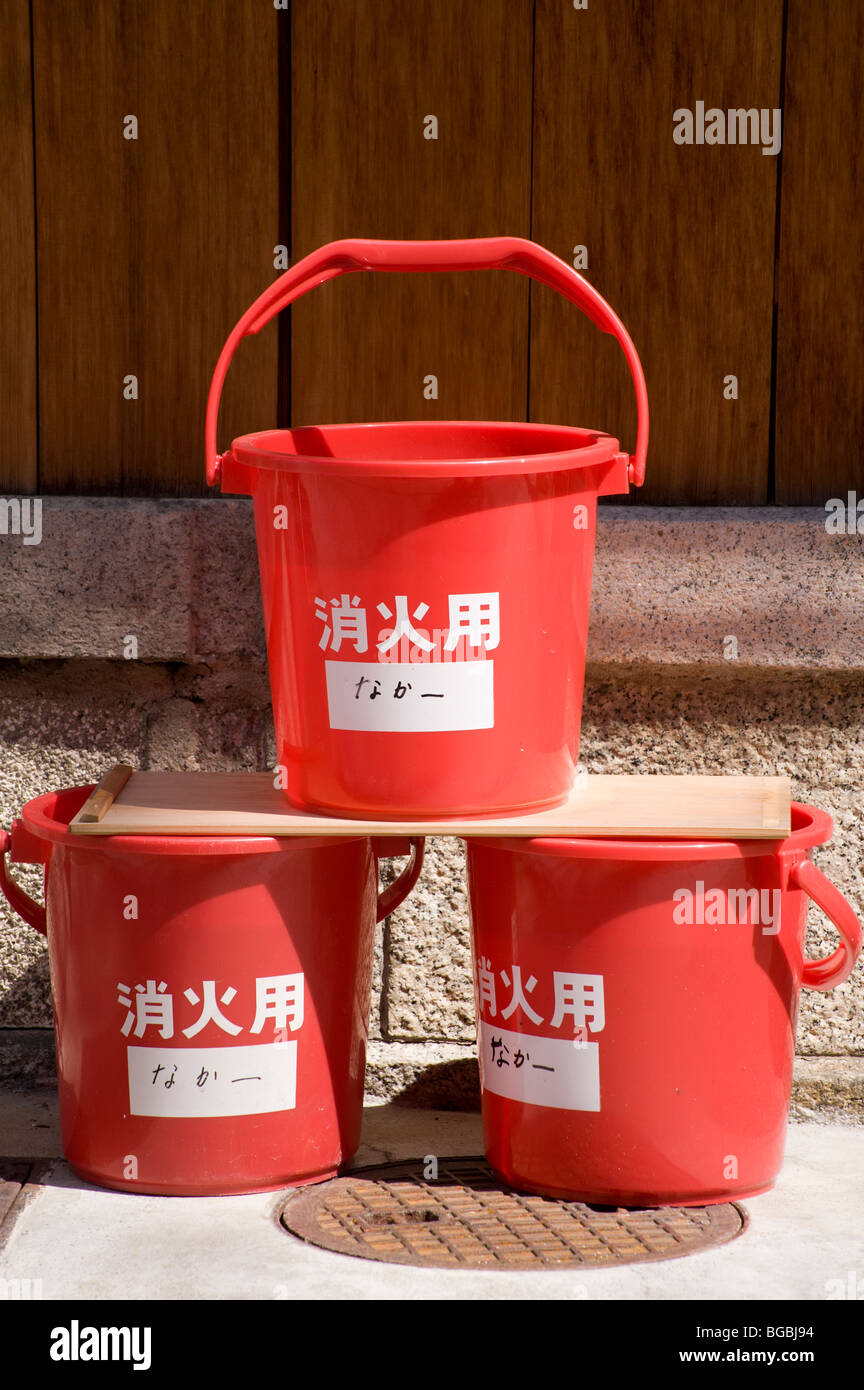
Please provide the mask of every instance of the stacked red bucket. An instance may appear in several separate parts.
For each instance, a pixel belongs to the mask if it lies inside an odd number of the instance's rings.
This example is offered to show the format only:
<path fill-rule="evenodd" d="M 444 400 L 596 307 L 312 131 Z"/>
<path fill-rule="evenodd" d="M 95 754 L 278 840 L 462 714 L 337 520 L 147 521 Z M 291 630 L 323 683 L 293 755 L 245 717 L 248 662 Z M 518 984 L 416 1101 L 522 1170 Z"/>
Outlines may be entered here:
<path fill-rule="evenodd" d="M 69 829 L 93 788 L 80 787 L 39 797 L 25 806 L 10 835 L 0 831 L 0 888 L 19 915 L 49 942 L 63 1151 L 79 1176 L 110 1188 L 167 1195 L 225 1195 L 316 1182 L 336 1175 L 359 1146 L 375 923 L 396 907 L 413 887 L 422 866 L 422 841 L 415 839 L 408 866 L 382 894 L 377 887 L 379 854 L 402 854 L 410 846 L 366 836 L 302 837 L 231 835 L 80 835 Z M 7 872 L 6 853 L 13 862 L 44 866 L 45 907 L 32 900 Z"/>
<path fill-rule="evenodd" d="M 648 436 L 647 390 L 638 354 L 622 322 L 592 286 L 548 250 L 516 237 L 437 242 L 342 240 L 320 248 L 274 282 L 237 322 L 219 357 L 206 410 L 207 481 L 253 499 L 281 787 L 292 807 L 326 816 L 399 823 L 526 814 L 567 801 L 577 772 L 598 499 L 643 483 Z M 833 833 L 828 816 L 797 804 L 788 838 L 760 841 L 579 837 L 467 838 L 485 1151 L 498 1176 L 516 1189 L 610 1205 L 700 1204 L 766 1191 L 779 1173 L 788 1111 L 799 988 L 829 989 L 848 977 L 861 947 L 861 928 L 850 906 L 807 857 Z M 45 866 L 46 910 L 29 900 L 0 862 L 0 887 L 25 920 L 49 937 L 65 1154 L 80 1174 L 113 1187 L 162 1193 L 235 1192 L 323 1180 L 349 1162 L 359 1142 L 374 923 L 403 899 L 421 871 L 422 839 L 398 882 L 379 897 L 376 860 L 389 844 L 365 831 L 329 838 L 120 836 L 85 842 L 68 831 L 88 787 L 30 802 L 1 845 L 13 860 Z M 610 435 L 588 428 L 519 422 L 432 421 L 305 426 L 244 435 L 219 454 L 216 431 L 222 387 L 236 347 L 304 293 L 348 272 L 445 272 L 507 269 L 555 289 L 620 344 L 636 390 L 637 438 L 632 456 Z M 824 962 L 804 960 L 807 898 L 831 917 L 842 943 Z"/>
<path fill-rule="evenodd" d="M 222 350 L 211 385 L 206 420 L 207 481 L 253 497 L 278 755 L 292 804 L 325 813 L 381 819 L 514 814 L 561 803 L 570 792 L 577 762 L 598 496 L 625 492 L 643 479 L 648 435 L 647 393 L 639 357 L 623 324 L 593 287 L 558 258 L 528 240 L 507 237 L 437 242 L 341 241 L 322 247 L 279 278 L 241 317 Z M 238 438 L 221 456 L 217 449 L 218 408 L 226 374 L 236 347 L 304 293 L 346 272 L 442 272 L 497 269 L 521 273 L 560 292 L 621 345 L 632 375 L 638 409 L 637 450 L 628 457 L 613 437 L 592 430 L 543 424 L 447 421 L 353 424 L 266 431 Z"/>
<path fill-rule="evenodd" d="M 372 817 L 515 815 L 562 802 L 571 790 L 577 764 L 598 498 L 643 482 L 648 437 L 647 393 L 638 354 L 622 322 L 592 287 L 552 253 L 516 237 L 450 242 L 342 241 L 323 247 L 274 283 L 238 322 L 220 357 L 207 406 L 208 480 L 253 496 L 279 757 L 292 803 L 325 812 Z M 791 837 L 781 842 L 468 839 L 482 1101 L 487 1154 L 498 1175 L 517 1188 L 609 1204 L 702 1203 L 763 1191 L 773 1183 L 782 1161 L 800 985 L 826 990 L 848 977 L 860 948 L 861 930 L 850 907 L 807 860 L 807 849 L 830 839 L 832 822 L 815 808 L 796 806 Z M 628 457 L 610 435 L 562 426 L 447 421 L 325 426 L 266 432 L 237 439 L 224 455 L 217 454 L 217 408 L 226 371 L 238 343 L 307 291 L 343 273 L 495 269 L 515 270 L 557 290 L 619 342 L 633 377 L 638 415 L 636 451 Z M 827 963 L 803 961 L 807 893 L 830 913 L 843 942 Z M 689 893 L 704 917 L 706 896 L 730 894 L 737 910 L 732 923 L 689 928 L 677 919 L 678 893 Z"/>
<path fill-rule="evenodd" d="M 793 803 L 791 836 L 781 841 L 666 839 L 473 839 L 468 846 L 484 1132 L 487 1154 L 495 1171 L 514 1188 L 613 1206 L 700 1205 L 755 1195 L 772 1187 L 782 1164 L 789 1107 L 800 988 L 828 991 L 849 977 L 861 948 L 861 927 L 850 905 L 808 858 L 808 850 L 831 839 L 833 821 L 814 807 Z M 823 961 L 804 959 L 807 906 L 811 899 L 830 916 L 842 943 Z"/>

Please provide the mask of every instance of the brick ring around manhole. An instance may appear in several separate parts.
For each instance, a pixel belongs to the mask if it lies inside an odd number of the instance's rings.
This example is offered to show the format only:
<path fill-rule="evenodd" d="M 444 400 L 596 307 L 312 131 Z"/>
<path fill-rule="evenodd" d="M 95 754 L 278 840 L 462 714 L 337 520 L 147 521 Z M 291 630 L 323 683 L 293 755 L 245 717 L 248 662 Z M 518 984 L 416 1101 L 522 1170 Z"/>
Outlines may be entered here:
<path fill-rule="evenodd" d="M 746 1228 L 747 1213 L 735 1202 L 702 1207 L 612 1208 L 518 1193 L 501 1184 L 481 1156 L 439 1160 L 437 1179 L 423 1177 L 425 1160 L 419 1159 L 360 1169 L 343 1177 L 292 1193 L 279 1207 L 279 1222 L 286 1231 L 319 1248 L 367 1259 L 414 1266 L 481 1269 L 599 1268 L 679 1257 L 731 1241 Z"/>

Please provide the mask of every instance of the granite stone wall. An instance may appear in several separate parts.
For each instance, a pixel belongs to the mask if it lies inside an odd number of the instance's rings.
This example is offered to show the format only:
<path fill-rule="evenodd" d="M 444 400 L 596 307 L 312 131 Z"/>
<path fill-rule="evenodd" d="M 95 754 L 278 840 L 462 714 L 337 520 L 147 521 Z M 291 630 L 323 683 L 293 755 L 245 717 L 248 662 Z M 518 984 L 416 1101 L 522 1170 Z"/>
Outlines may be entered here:
<path fill-rule="evenodd" d="M 815 802 L 835 817 L 835 839 L 813 857 L 862 914 L 864 905 L 864 537 L 829 534 L 820 510 L 652 509 L 618 506 L 601 509 L 580 761 L 589 772 L 786 773 L 799 799 Z M 7 826 L 25 801 L 46 790 L 96 780 L 114 760 L 145 768 L 265 770 L 275 763 L 251 511 L 246 501 L 161 502 L 46 498 L 41 545 L 24 547 L 16 537 L 0 537 L 5 604 L 0 612 L 0 824 Z M 476 1105 L 469 927 L 462 848 L 457 840 L 432 840 L 422 878 L 410 900 L 379 928 L 372 1003 L 369 1090 L 373 1096 L 442 1107 Z M 832 994 L 803 993 L 799 1027 L 796 1102 L 800 1112 L 864 1116 L 864 966 Z M 0 908 L 0 1084 L 49 1083 L 53 1075 L 50 992 L 44 943 Z M 810 912 L 808 943 L 813 954 L 833 949 L 834 934 L 815 907 Z M 39 871 L 20 869 L 15 876 L 37 893 Z M 138 656 L 126 659 L 133 636 Z"/>

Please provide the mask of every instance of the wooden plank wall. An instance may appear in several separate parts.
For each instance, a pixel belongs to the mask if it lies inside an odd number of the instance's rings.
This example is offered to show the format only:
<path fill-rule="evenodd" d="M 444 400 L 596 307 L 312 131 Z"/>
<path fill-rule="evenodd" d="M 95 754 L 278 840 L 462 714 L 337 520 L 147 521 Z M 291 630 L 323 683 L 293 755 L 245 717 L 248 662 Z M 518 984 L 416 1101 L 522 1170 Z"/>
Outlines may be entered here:
<path fill-rule="evenodd" d="M 768 481 L 773 279 L 777 161 L 752 146 L 683 145 L 673 141 L 673 113 L 704 100 L 707 108 L 776 107 L 779 98 L 782 39 L 782 0 L 727 0 L 720 6 L 673 0 L 651 6 L 642 0 L 608 0 L 582 11 L 555 0 L 537 0 L 532 235 L 568 261 L 575 245 L 587 248 L 587 275 L 617 311 L 635 341 L 646 375 L 652 419 L 647 480 L 636 500 L 647 502 L 752 504 L 766 501 Z M 619 348 L 545 289 L 538 291 L 532 315 L 531 418 L 582 424 L 611 431 L 631 450 L 635 443 L 635 411 L 629 375 Z M 724 398 L 724 380 L 731 374 L 738 379 L 738 400 Z"/>
<path fill-rule="evenodd" d="M 209 378 L 224 337 L 240 313 L 273 277 L 277 236 L 278 164 L 277 12 L 258 0 L 141 0 L 130 6 L 111 0 L 33 0 L 39 300 L 40 489 L 46 491 L 171 494 L 203 489 L 203 412 Z M 243 349 L 226 391 L 223 436 L 276 421 L 276 330 L 272 330 Z M 138 117 L 137 139 L 126 138 L 129 116 Z"/>
<path fill-rule="evenodd" d="M 853 488 L 864 498 L 864 161 L 864 4 L 845 0 L 789 0 L 784 120 L 785 128 L 778 291 L 778 344 L 776 426 L 776 501 L 788 504 L 820 504 Z"/>
<path fill-rule="evenodd" d="M 328 241 L 345 236 L 402 239 L 457 238 L 530 233 L 531 60 L 532 0 L 487 0 L 468 6 L 461 0 L 294 0 L 292 20 L 292 243 L 297 258 Z M 529 286 L 520 276 L 498 274 L 353 275 L 323 287 L 293 310 L 291 416 L 296 424 L 360 419 L 526 418 Z"/>
<path fill-rule="evenodd" d="M 30 28 L 27 6 L 19 0 L 0 0 L 0 209 L 0 488 L 11 493 L 31 493 L 37 491 L 37 370 L 35 233 Z"/>
<path fill-rule="evenodd" d="M 293 260 L 336 236 L 423 238 L 511 233 L 533 237 L 569 261 L 585 245 L 588 275 L 624 319 L 644 360 L 653 414 L 647 484 L 636 500 L 662 503 L 818 503 L 864 484 L 858 444 L 864 422 L 863 228 L 860 194 L 864 7 L 841 0 L 608 0 L 581 10 L 562 0 L 293 0 L 289 10 L 264 0 L 0 1 L 0 489 L 184 496 L 202 491 L 202 411 L 215 356 L 237 316 L 277 272 L 273 248 L 285 244 Z M 244 345 L 229 378 L 219 440 L 276 422 L 279 375 L 284 421 L 457 417 L 535 418 L 605 427 L 633 446 L 632 394 L 621 352 L 552 293 L 508 275 L 347 276 L 296 305 L 277 373 L 276 326 Z M 709 106 L 784 109 L 782 154 L 764 156 L 759 146 L 678 145 L 672 138 L 674 111 Z M 138 140 L 124 139 L 126 116 L 138 117 Z M 138 400 L 123 397 L 129 375 L 138 377 Z M 729 375 L 737 377 L 737 400 L 724 395 Z"/>

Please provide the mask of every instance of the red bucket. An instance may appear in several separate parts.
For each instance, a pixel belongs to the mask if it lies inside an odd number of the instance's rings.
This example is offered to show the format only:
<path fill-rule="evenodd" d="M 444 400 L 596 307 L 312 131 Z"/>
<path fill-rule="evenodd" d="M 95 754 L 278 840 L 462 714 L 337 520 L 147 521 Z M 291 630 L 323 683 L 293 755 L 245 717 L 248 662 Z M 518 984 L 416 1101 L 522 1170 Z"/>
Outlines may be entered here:
<path fill-rule="evenodd" d="M 771 1188 L 782 1165 L 800 986 L 828 990 L 848 978 L 861 947 L 861 927 L 851 907 L 807 857 L 807 850 L 831 839 L 832 819 L 814 807 L 795 804 L 790 837 L 782 842 L 600 839 L 471 840 L 468 848 L 483 1119 L 487 1157 L 498 1175 L 514 1188 L 606 1205 L 694 1205 L 753 1195 Z M 828 914 L 843 944 L 825 960 L 805 961 L 803 953 L 808 897 Z"/>
<path fill-rule="evenodd" d="M 413 860 L 400 879 L 378 899 L 376 856 L 370 839 L 144 836 L 86 838 L 67 829 L 92 788 L 77 788 L 40 797 L 26 805 L 10 836 L 0 830 L 0 888 L 22 918 L 48 938 L 55 1023 L 62 1135 L 65 1155 L 80 1176 L 108 1187 L 148 1193 L 193 1195 L 239 1193 L 317 1181 L 334 1175 L 357 1148 L 361 1122 L 374 924 L 410 891 L 422 864 L 422 841 L 413 841 Z M 47 913 L 9 878 L 4 860 L 11 840 L 13 861 L 44 864 Z"/>
<path fill-rule="evenodd" d="M 226 491 L 253 495 L 278 755 L 288 798 L 302 809 L 385 818 L 515 813 L 562 802 L 571 790 L 577 760 L 598 495 L 623 493 L 643 479 L 649 426 L 644 376 L 629 334 L 599 294 L 563 261 L 527 240 L 501 238 L 446 242 L 341 241 L 325 246 L 278 279 L 241 318 L 224 346 L 211 385 L 207 414 L 207 477 Z M 556 289 L 619 341 L 631 369 L 638 403 L 637 447 L 632 458 L 621 452 L 617 439 L 595 431 L 544 424 L 442 421 L 329 425 L 257 433 L 238 438 L 221 458 L 217 453 L 217 413 L 224 378 L 237 344 L 306 291 L 349 270 L 442 271 L 496 267 L 517 271 Z"/>

